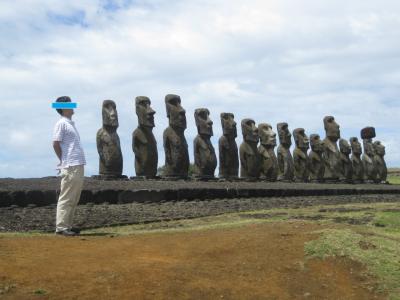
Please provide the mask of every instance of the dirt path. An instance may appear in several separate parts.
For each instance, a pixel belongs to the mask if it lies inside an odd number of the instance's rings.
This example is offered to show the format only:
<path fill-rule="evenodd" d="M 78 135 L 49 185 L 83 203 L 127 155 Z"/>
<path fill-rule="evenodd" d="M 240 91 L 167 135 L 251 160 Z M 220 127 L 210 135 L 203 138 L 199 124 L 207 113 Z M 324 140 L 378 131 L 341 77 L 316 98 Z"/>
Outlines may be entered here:
<path fill-rule="evenodd" d="M 221 229 L 168 233 L 157 233 L 114 237 L 106 236 L 70 238 L 47 236 L 25 238 L 7 237 L 0 238 L 0 287 L 9 286 L 9 291 L 0 296 L 6 299 L 221 299 L 384 299 L 383 295 L 375 293 L 375 285 L 371 279 L 364 276 L 362 266 L 348 260 L 306 261 L 304 257 L 304 243 L 317 237 L 309 232 L 323 227 L 296 221 L 286 223 L 268 223 Z"/>

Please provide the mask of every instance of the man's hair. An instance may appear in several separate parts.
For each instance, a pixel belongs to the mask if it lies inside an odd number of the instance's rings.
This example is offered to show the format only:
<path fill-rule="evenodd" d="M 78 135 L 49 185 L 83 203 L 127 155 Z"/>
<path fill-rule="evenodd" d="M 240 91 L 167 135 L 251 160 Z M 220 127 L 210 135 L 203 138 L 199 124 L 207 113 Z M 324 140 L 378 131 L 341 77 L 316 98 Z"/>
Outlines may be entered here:
<path fill-rule="evenodd" d="M 66 96 L 62 96 L 62 97 L 57 98 L 56 102 L 71 102 L 71 101 L 70 97 Z M 63 113 L 63 110 L 61 109 L 56 109 L 56 110 L 62 117 Z"/>

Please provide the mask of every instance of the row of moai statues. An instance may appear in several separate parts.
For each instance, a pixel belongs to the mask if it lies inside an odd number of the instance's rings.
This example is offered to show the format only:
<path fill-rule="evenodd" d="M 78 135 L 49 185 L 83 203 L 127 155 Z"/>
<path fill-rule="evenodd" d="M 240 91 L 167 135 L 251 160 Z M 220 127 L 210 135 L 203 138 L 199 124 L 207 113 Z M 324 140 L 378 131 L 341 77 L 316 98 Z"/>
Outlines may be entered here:
<path fill-rule="evenodd" d="M 275 155 L 276 134 L 270 124 L 262 123 L 257 126 L 253 119 L 243 119 L 241 125 L 243 140 L 239 150 L 236 143 L 237 131 L 233 113 L 220 113 L 223 134 L 219 140 L 219 177 L 223 179 L 235 179 L 239 177 L 239 161 L 240 163 L 240 177 L 249 180 L 312 182 L 340 182 L 355 183 L 372 182 L 377 183 L 386 182 L 387 170 L 384 158 L 386 149 L 379 141 L 373 142 L 376 130 L 372 127 L 367 127 L 360 131 L 364 146 L 364 154 L 358 138 L 353 137 L 348 141 L 340 138 L 340 127 L 331 115 L 324 118 L 326 137 L 323 141 L 318 134 L 311 134 L 309 139 L 303 128 L 298 128 L 293 131 L 295 146 L 293 153 L 289 150 L 292 144 L 292 136 L 287 123 L 276 124 L 280 143 Z M 163 136 L 163 144 L 165 152 L 165 164 L 163 177 L 173 179 L 188 178 L 189 164 L 188 146 L 184 133 L 187 127 L 186 113 L 181 104 L 181 98 L 177 95 L 170 94 L 164 97 L 169 125 L 165 130 Z M 155 112 L 151 107 L 151 100 L 143 95 L 135 98 L 136 113 L 138 117 L 138 126 L 132 136 L 132 149 L 135 155 L 135 167 L 137 178 L 156 178 L 158 162 L 157 142 L 153 134 Z M 103 127 L 97 132 L 97 147 L 100 159 L 99 169 L 100 177 L 107 178 L 122 178 L 123 161 L 119 138 L 117 133 L 118 117 L 115 102 L 111 100 L 104 100 L 102 109 Z M 194 177 L 201 179 L 213 179 L 217 164 L 217 158 L 211 140 L 213 133 L 213 123 L 210 118 L 210 111 L 204 107 L 195 110 L 194 115 L 198 134 L 194 140 L 194 160 L 195 164 Z"/>

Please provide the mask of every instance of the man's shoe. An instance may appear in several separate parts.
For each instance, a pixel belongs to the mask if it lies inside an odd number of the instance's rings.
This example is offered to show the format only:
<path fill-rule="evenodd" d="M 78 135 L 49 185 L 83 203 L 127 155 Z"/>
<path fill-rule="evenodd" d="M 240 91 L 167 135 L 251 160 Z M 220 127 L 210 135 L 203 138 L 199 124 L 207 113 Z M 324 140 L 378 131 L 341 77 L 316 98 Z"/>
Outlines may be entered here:
<path fill-rule="evenodd" d="M 69 230 L 77 234 L 80 234 L 81 229 L 79 228 L 77 228 L 73 227 Z"/>
<path fill-rule="evenodd" d="M 58 235 L 69 236 L 75 236 L 79 235 L 79 234 L 70 230 L 64 230 L 62 231 L 56 231 L 57 236 Z"/>

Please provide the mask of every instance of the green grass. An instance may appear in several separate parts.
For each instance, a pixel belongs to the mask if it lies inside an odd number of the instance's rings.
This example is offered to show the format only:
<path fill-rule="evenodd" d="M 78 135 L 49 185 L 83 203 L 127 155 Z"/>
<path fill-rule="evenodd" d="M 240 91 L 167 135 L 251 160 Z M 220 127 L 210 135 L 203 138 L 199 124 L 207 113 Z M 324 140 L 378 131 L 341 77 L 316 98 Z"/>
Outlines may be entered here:
<path fill-rule="evenodd" d="M 368 273 L 376 277 L 379 281 L 380 289 L 389 293 L 390 299 L 400 299 L 400 211 L 385 211 L 381 205 L 380 209 L 373 212 L 373 219 L 366 225 L 348 226 L 347 228 L 327 229 L 318 232 L 322 234 L 319 239 L 306 243 L 305 247 L 305 251 L 309 257 L 317 257 L 323 259 L 330 256 L 342 257 L 346 257 L 359 262 L 366 266 Z"/>
<path fill-rule="evenodd" d="M 387 181 L 391 184 L 400 184 L 400 176 L 388 176 Z"/>

